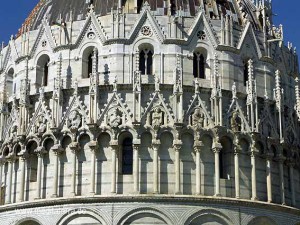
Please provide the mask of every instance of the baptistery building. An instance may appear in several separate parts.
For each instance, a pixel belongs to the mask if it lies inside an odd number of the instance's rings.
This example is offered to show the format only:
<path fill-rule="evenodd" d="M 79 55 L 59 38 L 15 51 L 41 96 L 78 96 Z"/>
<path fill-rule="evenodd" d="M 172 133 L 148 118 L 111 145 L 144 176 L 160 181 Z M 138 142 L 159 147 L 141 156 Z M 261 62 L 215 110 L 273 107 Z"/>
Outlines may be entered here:
<path fill-rule="evenodd" d="M 1 46 L 0 58 L 0 225 L 9 225 L 233 225 L 300 225 L 300 89 L 298 56 L 292 44 L 284 40 L 284 29 L 282 25 L 273 25 L 272 0 L 61 0 L 41 0 L 8 43 Z"/>

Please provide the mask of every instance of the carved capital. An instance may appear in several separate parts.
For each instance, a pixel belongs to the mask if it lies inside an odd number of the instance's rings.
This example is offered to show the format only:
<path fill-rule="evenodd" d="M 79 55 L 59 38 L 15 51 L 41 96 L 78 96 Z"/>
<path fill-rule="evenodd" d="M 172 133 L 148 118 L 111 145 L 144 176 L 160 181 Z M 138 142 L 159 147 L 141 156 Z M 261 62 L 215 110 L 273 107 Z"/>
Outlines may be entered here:
<path fill-rule="evenodd" d="M 201 141 L 194 141 L 194 150 L 195 152 L 199 152 L 199 154 L 204 146 L 203 142 Z"/>
<path fill-rule="evenodd" d="M 160 140 L 155 139 L 155 140 L 152 141 L 152 147 L 154 151 L 158 151 L 159 148 L 161 143 Z"/>
<path fill-rule="evenodd" d="M 72 153 L 76 154 L 78 152 L 79 148 L 79 143 L 77 142 L 73 142 L 69 144 L 69 147 L 72 152 Z"/>
<path fill-rule="evenodd" d="M 56 155 L 60 155 L 63 151 L 64 153 L 64 150 L 61 145 L 57 144 L 59 145 L 54 145 L 51 149 L 54 153 Z"/>
<path fill-rule="evenodd" d="M 212 147 L 212 151 L 215 153 L 219 153 L 221 151 L 222 147 L 221 143 L 217 142 L 214 142 Z"/>
<path fill-rule="evenodd" d="M 43 146 L 38 147 L 34 152 L 35 153 L 36 153 L 38 157 L 43 157 L 47 152 Z"/>
<path fill-rule="evenodd" d="M 89 147 L 92 152 L 96 152 L 96 151 L 98 148 L 98 142 L 96 141 L 90 141 L 89 143 Z"/>

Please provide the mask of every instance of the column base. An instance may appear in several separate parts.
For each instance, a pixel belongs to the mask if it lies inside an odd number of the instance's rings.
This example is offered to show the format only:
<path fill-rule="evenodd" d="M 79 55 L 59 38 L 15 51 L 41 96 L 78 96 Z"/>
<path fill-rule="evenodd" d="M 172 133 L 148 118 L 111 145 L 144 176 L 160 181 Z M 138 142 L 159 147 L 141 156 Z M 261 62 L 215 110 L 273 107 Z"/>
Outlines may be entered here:
<path fill-rule="evenodd" d="M 95 192 L 90 192 L 90 196 L 94 197 L 95 196 Z"/>
<path fill-rule="evenodd" d="M 182 194 L 179 190 L 178 192 L 173 193 L 176 195 L 181 195 Z"/>
<path fill-rule="evenodd" d="M 52 193 L 51 198 L 57 198 L 59 196 L 57 194 L 53 194 Z"/>
<path fill-rule="evenodd" d="M 253 201 L 257 201 L 260 200 L 256 197 L 251 197 L 251 200 Z"/>
<path fill-rule="evenodd" d="M 220 194 L 214 194 L 214 197 L 222 197 L 222 195 Z"/>
<path fill-rule="evenodd" d="M 240 199 L 240 196 L 237 196 L 234 198 L 239 199 Z"/>
<path fill-rule="evenodd" d="M 42 198 L 38 197 L 35 197 L 34 200 L 40 200 Z"/>

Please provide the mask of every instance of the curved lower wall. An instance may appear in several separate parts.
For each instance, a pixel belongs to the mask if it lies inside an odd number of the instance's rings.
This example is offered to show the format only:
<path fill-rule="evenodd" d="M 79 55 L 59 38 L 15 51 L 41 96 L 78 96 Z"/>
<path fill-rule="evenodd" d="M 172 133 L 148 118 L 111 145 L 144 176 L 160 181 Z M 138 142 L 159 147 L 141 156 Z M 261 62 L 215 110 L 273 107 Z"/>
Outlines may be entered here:
<path fill-rule="evenodd" d="M 285 206 L 281 206 L 258 202 L 234 200 L 225 198 L 172 196 L 119 196 L 96 197 L 79 197 L 70 199 L 64 198 L 53 200 L 43 200 L 32 202 L 14 204 L 0 207 L 0 217 L 1 225 L 9 225 L 13 224 L 20 225 L 118 225 L 140 224 L 147 225 L 153 224 L 163 225 L 194 225 L 199 224 L 212 225 L 282 225 L 297 225 L 300 221 L 300 210 Z"/>

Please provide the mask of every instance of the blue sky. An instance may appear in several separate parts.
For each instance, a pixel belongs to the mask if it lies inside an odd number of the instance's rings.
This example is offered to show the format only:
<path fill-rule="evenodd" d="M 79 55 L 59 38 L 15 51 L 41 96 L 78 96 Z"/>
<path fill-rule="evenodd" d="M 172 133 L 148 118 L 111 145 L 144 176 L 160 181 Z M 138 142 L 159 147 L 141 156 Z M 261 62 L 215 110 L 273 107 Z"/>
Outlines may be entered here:
<path fill-rule="evenodd" d="M 6 1 L 2 0 L 0 10 L 0 42 L 4 41 L 7 42 L 12 34 L 16 34 L 24 21 L 39 0 L 14 0 Z M 275 23 L 277 27 L 281 23 L 284 27 L 285 42 L 289 41 L 293 43 L 293 45 L 298 47 L 300 53 L 300 10 L 299 12 L 300 4 L 300 0 L 272 0 L 273 4 L 273 8 L 274 14 L 278 14 L 274 18 Z"/>

